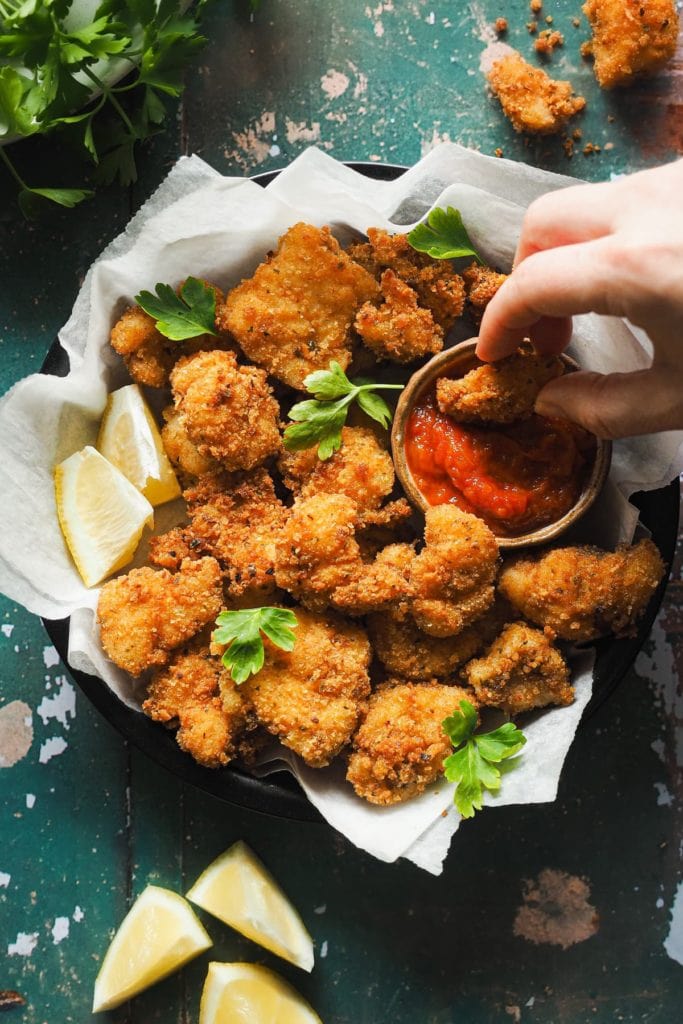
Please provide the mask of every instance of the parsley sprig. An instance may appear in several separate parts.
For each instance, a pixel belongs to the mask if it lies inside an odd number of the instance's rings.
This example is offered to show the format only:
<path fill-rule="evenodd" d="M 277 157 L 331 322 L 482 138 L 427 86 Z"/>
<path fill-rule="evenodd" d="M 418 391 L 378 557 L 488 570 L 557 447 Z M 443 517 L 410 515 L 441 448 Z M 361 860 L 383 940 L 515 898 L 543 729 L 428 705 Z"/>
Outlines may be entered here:
<path fill-rule="evenodd" d="M 385 401 L 376 391 L 380 389 L 403 389 L 403 384 L 380 384 L 365 378 L 349 379 L 336 361 L 331 361 L 328 371 L 315 371 L 304 379 L 304 386 L 315 398 L 295 404 L 289 412 L 289 418 L 294 422 L 288 425 L 284 433 L 284 446 L 291 451 L 298 451 L 318 446 L 318 455 L 321 460 L 326 460 L 342 446 L 341 432 L 346 420 L 350 406 L 354 401 L 372 419 L 387 427 L 391 421 L 392 413 Z"/>
<path fill-rule="evenodd" d="M 213 632 L 212 639 L 217 643 L 230 645 L 222 656 L 222 663 L 231 673 L 232 678 L 238 685 L 246 681 L 250 675 L 258 673 L 263 666 L 265 654 L 262 633 L 277 647 L 289 652 L 294 648 L 295 640 L 293 630 L 298 624 L 295 614 L 291 610 L 274 607 L 260 607 L 252 609 L 221 612 L 215 621 L 219 628 Z"/>
<path fill-rule="evenodd" d="M 485 734 L 474 735 L 477 724 L 477 713 L 472 703 L 464 699 L 460 701 L 460 709 L 444 720 L 442 726 L 456 751 L 443 761 L 445 779 L 457 783 L 454 795 L 455 806 L 463 818 L 471 818 L 481 808 L 484 789 L 494 792 L 499 791 L 501 784 L 501 771 L 498 765 L 519 752 L 526 743 L 526 739 L 522 732 L 510 721 L 497 729 Z"/>
<path fill-rule="evenodd" d="M 409 244 L 417 251 L 425 253 L 436 259 L 449 259 L 472 256 L 479 264 L 484 265 L 484 262 L 473 246 L 463 222 L 460 212 L 449 205 L 446 210 L 437 207 L 430 211 L 426 221 L 419 224 L 407 235 Z"/>
<path fill-rule="evenodd" d="M 97 166 L 96 181 L 107 184 L 117 179 L 125 186 L 137 179 L 135 149 L 138 142 L 158 132 L 166 117 L 165 98 L 179 96 L 183 88 L 183 69 L 207 40 L 199 33 L 199 13 L 206 0 L 199 0 L 192 12 L 182 13 L 181 0 L 103 0 L 89 21 L 83 19 L 83 8 L 74 0 L 0 0 L 0 121 L 0 138 L 24 137 L 61 130 L 77 143 L 86 158 Z M 0 148 L 0 158 L 19 186 L 19 203 L 28 216 L 42 199 L 70 208 L 92 194 L 89 189 L 33 188 L 21 178 L 5 148 Z M 101 76 L 103 62 L 120 61 L 129 76 L 117 85 L 108 85 Z"/>
<path fill-rule="evenodd" d="M 157 331 L 172 340 L 184 340 L 206 334 L 216 335 L 215 324 L 216 299 L 214 290 L 204 282 L 194 277 L 188 277 L 178 293 L 169 284 L 157 283 L 155 288 L 156 294 L 144 290 L 134 297 L 140 307 L 156 320 Z"/>

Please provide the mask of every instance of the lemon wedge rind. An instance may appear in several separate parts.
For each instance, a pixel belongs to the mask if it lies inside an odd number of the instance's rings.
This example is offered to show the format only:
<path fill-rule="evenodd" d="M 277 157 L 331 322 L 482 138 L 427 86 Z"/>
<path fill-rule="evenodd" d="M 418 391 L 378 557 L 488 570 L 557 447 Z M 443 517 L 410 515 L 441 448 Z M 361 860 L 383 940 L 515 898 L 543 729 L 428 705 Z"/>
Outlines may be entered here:
<path fill-rule="evenodd" d="M 299 993 L 274 972 L 260 965 L 245 963 L 230 963 L 210 962 L 201 1000 L 199 1024 L 322 1024 L 321 1019 Z"/>

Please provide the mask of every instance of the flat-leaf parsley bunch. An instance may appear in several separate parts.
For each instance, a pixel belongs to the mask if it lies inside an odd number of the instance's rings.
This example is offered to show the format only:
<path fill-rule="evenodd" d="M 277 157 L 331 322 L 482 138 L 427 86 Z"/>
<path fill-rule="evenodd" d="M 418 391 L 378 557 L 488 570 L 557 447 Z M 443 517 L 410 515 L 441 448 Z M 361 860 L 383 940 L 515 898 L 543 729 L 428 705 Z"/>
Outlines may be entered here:
<path fill-rule="evenodd" d="M 250 675 L 258 673 L 264 665 L 265 653 L 262 634 L 266 636 L 274 645 L 288 652 L 293 650 L 295 642 L 294 628 L 299 624 L 292 610 L 268 606 L 251 609 L 224 611 L 216 619 L 217 628 L 212 635 L 213 642 L 229 645 L 222 656 L 223 666 L 230 671 L 232 679 L 238 685 L 246 681 Z"/>

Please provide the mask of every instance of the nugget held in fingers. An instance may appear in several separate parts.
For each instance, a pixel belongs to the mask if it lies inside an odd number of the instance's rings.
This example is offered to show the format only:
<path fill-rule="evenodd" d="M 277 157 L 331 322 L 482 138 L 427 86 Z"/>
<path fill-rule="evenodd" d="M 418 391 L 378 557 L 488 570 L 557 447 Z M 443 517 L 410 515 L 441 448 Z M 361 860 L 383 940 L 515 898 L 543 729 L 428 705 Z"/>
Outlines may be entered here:
<path fill-rule="evenodd" d="M 259 721 L 274 736 L 314 767 L 326 766 L 350 740 L 370 691 L 368 668 L 370 660 L 370 646 L 363 630 L 334 615 L 319 615 L 296 607 L 297 624 L 295 645 L 291 652 L 284 651 L 265 640 L 265 662 L 262 670 L 241 686 L 244 698 L 252 703 Z"/>
<path fill-rule="evenodd" d="M 354 326 L 366 346 L 379 358 L 403 363 L 441 351 L 443 344 L 443 331 L 435 322 L 431 312 L 418 306 L 417 293 L 391 270 L 386 270 L 382 275 L 381 286 L 384 302 L 378 306 L 370 302 L 363 305 L 356 316 Z"/>
<path fill-rule="evenodd" d="M 520 348 L 517 352 L 494 363 L 480 365 L 459 379 L 439 378 L 436 387 L 437 403 L 440 410 L 460 422 L 487 422 L 505 424 L 528 418 L 534 412 L 534 404 L 540 390 L 548 382 L 563 373 L 563 364 L 557 356 L 539 355 L 529 349 Z"/>
<path fill-rule="evenodd" d="M 563 657 L 545 633 L 516 621 L 505 628 L 482 656 L 469 662 L 463 670 L 463 678 L 473 688 L 480 705 L 501 708 L 508 716 L 551 705 L 569 706 L 574 700 L 574 690 L 570 683 L 569 669 Z"/>
<path fill-rule="evenodd" d="M 591 45 L 595 74 L 600 86 L 606 89 L 629 84 L 637 76 L 656 72 L 675 55 L 678 32 L 678 12 L 674 0 L 586 0 L 582 8 L 593 30 Z"/>
<path fill-rule="evenodd" d="M 570 82 L 552 79 L 543 69 L 529 65 L 519 53 L 514 51 L 494 62 L 487 76 L 488 82 L 501 104 L 503 111 L 516 131 L 532 134 L 550 134 L 562 131 L 570 118 L 585 107 L 585 97 L 575 95 Z"/>
<path fill-rule="evenodd" d="M 215 559 L 206 557 L 198 561 L 185 560 L 176 574 L 147 567 L 136 569 L 105 584 L 100 593 L 97 613 L 100 626 L 100 637 L 105 653 L 116 665 L 134 676 L 140 675 L 145 669 L 167 663 L 172 650 L 194 637 L 202 628 L 215 619 L 222 605 L 222 583 L 220 567 Z"/>
<path fill-rule="evenodd" d="M 614 553 L 587 546 L 558 548 L 539 555 L 517 559 L 504 567 L 499 578 L 499 590 L 523 616 L 541 627 L 550 627 L 557 636 L 565 640 L 586 641 L 613 634 L 620 636 L 632 634 L 664 574 L 664 564 L 657 548 L 651 540 L 644 539 L 631 546 L 621 546 Z"/>
<path fill-rule="evenodd" d="M 212 350 L 181 359 L 171 373 L 171 384 L 182 427 L 201 455 L 217 460 L 228 470 L 252 469 L 280 450 L 279 409 L 263 370 L 249 366 L 239 366 L 233 353 Z"/>
<path fill-rule="evenodd" d="M 359 796 L 375 805 L 389 805 L 405 801 L 419 794 L 442 774 L 444 758 L 452 751 L 451 742 L 442 729 L 442 722 L 458 708 L 461 700 L 466 699 L 475 704 L 472 691 L 456 686 L 443 685 L 435 682 L 408 683 L 392 679 L 377 689 L 370 699 L 360 727 L 353 740 L 353 749 L 348 762 L 347 778 Z"/>

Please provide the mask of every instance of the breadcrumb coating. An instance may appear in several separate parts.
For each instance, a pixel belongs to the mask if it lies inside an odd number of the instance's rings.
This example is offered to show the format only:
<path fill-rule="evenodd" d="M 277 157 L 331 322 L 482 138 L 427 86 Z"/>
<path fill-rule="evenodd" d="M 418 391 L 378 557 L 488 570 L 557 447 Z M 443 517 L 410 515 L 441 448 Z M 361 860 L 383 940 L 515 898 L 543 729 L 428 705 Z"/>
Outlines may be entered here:
<path fill-rule="evenodd" d="M 357 309 L 365 302 L 375 297 L 379 289 L 373 277 L 343 252 L 327 227 L 320 229 L 309 224 L 297 223 L 280 239 L 277 252 L 259 266 L 252 277 L 244 281 L 229 293 L 224 304 L 217 309 L 217 324 L 233 335 L 248 358 L 291 387 L 302 389 L 305 376 L 316 370 L 327 370 L 331 360 L 336 360 L 344 370 L 348 367 L 351 357 L 350 329 Z"/>
<path fill-rule="evenodd" d="M 261 724 L 309 765 L 319 767 L 327 765 L 349 741 L 357 725 L 360 713 L 370 692 L 369 676 L 370 646 L 364 631 L 358 626 L 330 614 L 323 616 L 296 607 L 297 626 L 295 646 L 291 652 L 282 651 L 265 639 L 265 663 L 261 671 L 242 685 L 243 695 L 253 706 Z"/>
<path fill-rule="evenodd" d="M 351 615 L 362 615 L 404 605 L 410 588 L 409 580 L 410 570 L 415 558 L 414 547 L 409 544 L 391 544 L 379 551 L 373 562 L 366 564 L 359 564 L 353 577 L 349 582 L 337 586 L 331 595 L 331 601 L 337 609 Z"/>
<path fill-rule="evenodd" d="M 229 471 L 254 468 L 279 451 L 281 444 L 279 429 L 279 408 L 263 370 L 249 366 L 239 366 L 233 352 L 209 351 L 181 359 L 171 373 L 171 381 L 176 407 L 181 417 L 181 425 L 200 454 L 217 460 Z"/>
<path fill-rule="evenodd" d="M 585 98 L 574 94 L 570 81 L 553 80 L 543 69 L 530 65 L 518 52 L 513 52 L 494 62 L 487 76 L 488 82 L 500 102 L 504 113 L 516 131 L 532 134 L 550 134 L 560 132 L 572 117 L 585 107 Z"/>
<path fill-rule="evenodd" d="M 221 570 L 214 558 L 204 558 L 198 561 L 184 560 L 177 574 L 145 567 L 136 569 L 105 584 L 100 592 L 97 612 L 102 646 L 110 660 L 133 676 L 138 676 L 147 668 L 166 664 L 173 649 L 187 642 L 218 615 L 222 604 Z"/>
<path fill-rule="evenodd" d="M 541 627 L 549 627 L 560 638 L 573 641 L 589 641 L 613 633 L 619 636 L 632 635 L 653 594 L 664 575 L 664 565 L 657 548 L 651 540 L 643 539 L 633 546 L 620 546 L 614 553 L 587 546 L 557 548 L 536 556 L 519 558 L 504 567 L 499 578 L 499 590 L 523 616 Z"/>
<path fill-rule="evenodd" d="M 409 683 L 393 680 L 378 688 L 369 700 L 362 723 L 353 739 L 353 749 L 348 761 L 347 780 L 352 784 L 357 795 L 375 805 L 388 805 L 403 802 L 419 794 L 442 774 L 444 760 L 451 751 L 451 744 L 442 727 L 442 722 L 458 708 L 461 700 L 466 699 L 476 705 L 472 691 L 456 686 L 445 685 L 434 682 Z"/>
<path fill-rule="evenodd" d="M 467 301 L 468 307 L 476 323 L 480 323 L 484 312 L 488 304 L 507 278 L 508 275 L 498 272 L 494 268 L 473 262 L 470 267 L 463 271 L 463 278 L 467 294 Z"/>
<path fill-rule="evenodd" d="M 431 311 L 418 306 L 417 293 L 396 275 L 393 270 L 387 269 L 381 277 L 381 290 L 384 301 L 379 305 L 369 302 L 364 304 L 356 315 L 354 326 L 365 345 L 379 358 L 404 363 L 441 351 L 443 347 L 443 330 L 434 320 Z"/>
<path fill-rule="evenodd" d="M 463 678 L 473 688 L 480 705 L 499 708 L 511 716 L 550 705 L 570 705 L 574 699 L 574 690 L 570 683 L 569 669 L 563 657 L 545 633 L 519 621 L 507 626 L 494 641 L 484 655 L 469 662 L 463 670 Z"/>
<path fill-rule="evenodd" d="M 485 422 L 508 424 L 531 416 L 538 393 L 549 381 L 563 374 L 563 363 L 557 356 L 538 355 L 530 349 L 520 348 L 513 354 L 494 363 L 480 365 L 459 379 L 439 378 L 436 385 L 437 402 L 439 409 L 457 421 L 470 423 Z"/>
<path fill-rule="evenodd" d="M 184 417 L 174 406 L 170 406 L 162 411 L 165 423 L 161 431 L 162 440 L 166 453 L 184 483 L 208 473 L 220 471 L 220 463 L 209 456 L 201 454 L 196 445 L 190 440 L 185 427 Z"/>
<path fill-rule="evenodd" d="M 589 51 L 594 56 L 594 72 L 601 87 L 607 89 L 630 84 L 635 77 L 658 71 L 675 55 L 680 20 L 675 0 L 586 0 L 582 8 L 591 26 L 593 34 Z"/>

